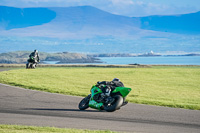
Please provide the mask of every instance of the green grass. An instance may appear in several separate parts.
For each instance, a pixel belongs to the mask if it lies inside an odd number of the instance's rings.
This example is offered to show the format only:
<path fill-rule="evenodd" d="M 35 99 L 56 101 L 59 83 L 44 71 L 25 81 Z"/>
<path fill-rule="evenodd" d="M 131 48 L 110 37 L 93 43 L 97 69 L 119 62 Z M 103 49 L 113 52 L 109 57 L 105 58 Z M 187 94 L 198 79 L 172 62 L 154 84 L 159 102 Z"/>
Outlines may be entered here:
<path fill-rule="evenodd" d="M 200 110 L 200 67 L 196 66 L 192 67 L 188 67 L 156 66 L 158 67 L 146 68 L 113 68 L 77 67 L 64 67 L 58 68 L 54 67 L 48 68 L 27 69 L 22 69 L 0 72 L 0 82 L 3 83 L 22 87 L 30 89 L 38 90 L 71 95 L 86 96 L 90 93 L 90 87 L 98 81 L 108 80 L 109 81 L 116 77 L 120 79 L 126 87 L 133 88 L 127 98 L 128 101 L 134 103 L 146 104 L 164 106 L 180 108 Z"/>
<path fill-rule="evenodd" d="M 96 131 L 98 130 L 89 130 L 75 129 L 63 128 L 47 127 L 42 127 L 28 126 L 12 125 L 0 125 L 0 133 L 116 133 L 118 132 L 113 132 L 108 130 L 108 131 L 100 130 Z"/>

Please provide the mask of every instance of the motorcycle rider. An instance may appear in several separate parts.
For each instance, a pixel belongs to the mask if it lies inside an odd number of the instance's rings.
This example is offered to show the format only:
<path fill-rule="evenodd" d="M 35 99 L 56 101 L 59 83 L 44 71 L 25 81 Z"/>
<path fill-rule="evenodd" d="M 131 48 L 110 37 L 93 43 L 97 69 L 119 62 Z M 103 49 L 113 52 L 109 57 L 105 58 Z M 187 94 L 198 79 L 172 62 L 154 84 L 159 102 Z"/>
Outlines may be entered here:
<path fill-rule="evenodd" d="M 104 96 L 105 96 L 109 97 L 111 92 L 117 87 L 124 87 L 124 84 L 119 80 L 121 79 L 115 78 L 113 80 L 109 82 L 110 81 L 103 81 L 99 82 L 98 80 L 97 84 L 102 87 L 100 87 L 103 93 L 101 94 Z M 124 101 L 123 105 L 127 104 L 129 102 L 125 101 L 125 99 L 124 97 Z"/>
<path fill-rule="evenodd" d="M 28 62 L 32 62 L 35 63 L 40 62 L 38 51 L 38 50 L 35 49 L 34 52 L 32 52 L 29 56 Z M 34 60 L 31 59 L 32 56 Z"/>

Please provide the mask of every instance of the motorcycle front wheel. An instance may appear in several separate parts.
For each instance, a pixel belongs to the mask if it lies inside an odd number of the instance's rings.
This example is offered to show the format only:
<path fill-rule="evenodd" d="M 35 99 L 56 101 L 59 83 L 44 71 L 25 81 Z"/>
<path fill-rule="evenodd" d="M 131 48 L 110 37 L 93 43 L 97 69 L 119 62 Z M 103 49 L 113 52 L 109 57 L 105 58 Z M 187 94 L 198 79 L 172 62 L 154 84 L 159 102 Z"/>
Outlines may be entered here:
<path fill-rule="evenodd" d="M 26 65 L 26 69 L 29 69 L 30 67 L 30 63 L 27 63 Z"/>
<path fill-rule="evenodd" d="M 88 95 L 88 96 L 81 100 L 78 107 L 79 107 L 80 110 L 84 110 L 88 108 L 89 107 L 89 103 L 91 95 Z"/>
<path fill-rule="evenodd" d="M 122 96 L 118 95 L 117 95 L 112 98 L 115 98 L 114 102 L 113 102 L 110 104 L 104 105 L 104 110 L 106 110 L 108 112 L 112 112 L 118 109 L 122 106 L 123 102 L 123 100 Z"/>

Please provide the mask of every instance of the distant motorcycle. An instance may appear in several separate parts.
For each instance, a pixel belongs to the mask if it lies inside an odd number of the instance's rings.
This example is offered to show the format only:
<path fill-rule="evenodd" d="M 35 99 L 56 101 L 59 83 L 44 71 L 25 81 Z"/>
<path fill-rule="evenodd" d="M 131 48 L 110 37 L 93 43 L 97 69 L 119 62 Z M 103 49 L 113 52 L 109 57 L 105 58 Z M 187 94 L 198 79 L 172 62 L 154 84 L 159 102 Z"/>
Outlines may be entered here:
<path fill-rule="evenodd" d="M 80 101 L 79 106 L 78 106 L 80 110 L 84 110 L 90 107 L 95 109 L 109 111 L 107 112 L 112 112 L 116 110 L 120 109 L 121 106 L 123 106 L 124 100 L 127 95 L 128 95 L 131 90 L 131 88 L 123 87 L 116 87 L 110 94 L 110 96 L 101 95 L 103 94 L 103 93 L 101 89 L 100 90 L 101 86 L 97 84 L 97 85 L 92 86 L 91 90 L 91 94 L 90 94 L 86 97 Z"/>
<path fill-rule="evenodd" d="M 35 57 L 32 56 L 27 60 L 26 69 L 31 69 L 29 68 L 35 69 L 35 67 L 36 67 L 38 62 L 37 61 L 35 58 Z"/>

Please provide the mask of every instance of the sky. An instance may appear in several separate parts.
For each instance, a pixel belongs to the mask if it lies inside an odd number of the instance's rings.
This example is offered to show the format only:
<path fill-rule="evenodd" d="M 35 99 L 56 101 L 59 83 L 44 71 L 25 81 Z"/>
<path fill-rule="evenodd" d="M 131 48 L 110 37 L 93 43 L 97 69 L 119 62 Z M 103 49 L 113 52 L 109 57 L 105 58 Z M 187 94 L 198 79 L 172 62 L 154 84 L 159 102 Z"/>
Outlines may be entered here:
<path fill-rule="evenodd" d="M 153 15 L 165 15 L 184 14 L 191 13 L 195 12 L 200 11 L 200 0 L 0 0 L 0 5 L 4 6 L 21 7 L 21 8 L 28 7 L 61 7 L 78 6 L 82 6 L 86 5 L 93 6 L 95 7 L 114 14 L 132 17 L 137 17 Z"/>

